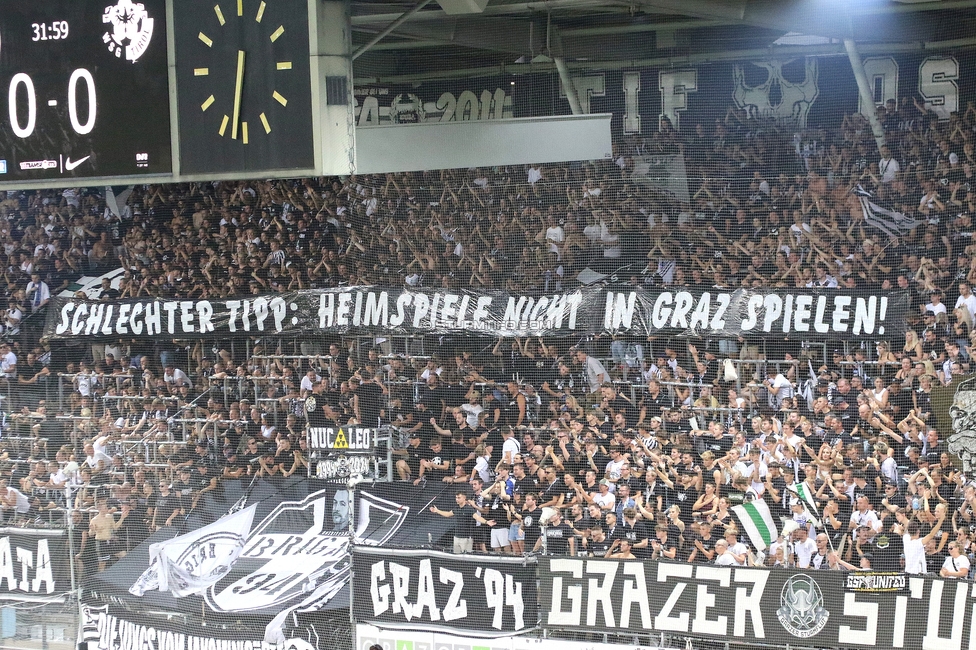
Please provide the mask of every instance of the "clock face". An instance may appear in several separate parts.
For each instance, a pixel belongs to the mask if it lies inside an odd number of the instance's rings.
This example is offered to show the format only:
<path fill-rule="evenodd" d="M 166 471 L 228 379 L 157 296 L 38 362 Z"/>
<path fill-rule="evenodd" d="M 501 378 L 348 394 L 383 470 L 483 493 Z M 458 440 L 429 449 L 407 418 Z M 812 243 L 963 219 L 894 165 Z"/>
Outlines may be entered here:
<path fill-rule="evenodd" d="M 174 0 L 176 42 L 181 174 L 311 169 L 314 165 L 309 58 L 308 0 Z"/>

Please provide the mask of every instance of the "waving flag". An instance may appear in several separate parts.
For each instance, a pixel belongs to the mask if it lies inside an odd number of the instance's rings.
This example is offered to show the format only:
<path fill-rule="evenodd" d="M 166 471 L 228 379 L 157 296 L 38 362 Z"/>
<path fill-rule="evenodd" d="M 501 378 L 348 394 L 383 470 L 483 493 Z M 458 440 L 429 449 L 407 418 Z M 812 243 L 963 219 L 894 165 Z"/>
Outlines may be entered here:
<path fill-rule="evenodd" d="M 768 506 L 761 498 L 732 508 L 733 512 L 738 518 L 753 545 L 759 550 L 765 550 L 778 536 L 777 528 Z"/>
<path fill-rule="evenodd" d="M 150 566 L 129 590 L 133 595 L 141 596 L 148 590 L 168 591 L 178 598 L 202 592 L 222 578 L 231 568 L 238 559 L 251 528 L 256 507 L 252 505 L 238 512 L 223 517 L 212 524 L 183 535 L 150 546 Z"/>
<path fill-rule="evenodd" d="M 787 489 L 797 495 L 804 503 L 809 511 L 819 516 L 819 510 L 815 499 L 809 486 L 805 482 L 801 482 L 788 486 Z"/>
<path fill-rule="evenodd" d="M 918 226 L 921 222 L 902 213 L 884 208 L 871 200 L 873 197 L 872 193 L 865 189 L 860 184 L 852 192 L 857 195 L 861 204 L 865 222 L 870 226 L 882 231 L 892 237 L 905 234 Z"/>

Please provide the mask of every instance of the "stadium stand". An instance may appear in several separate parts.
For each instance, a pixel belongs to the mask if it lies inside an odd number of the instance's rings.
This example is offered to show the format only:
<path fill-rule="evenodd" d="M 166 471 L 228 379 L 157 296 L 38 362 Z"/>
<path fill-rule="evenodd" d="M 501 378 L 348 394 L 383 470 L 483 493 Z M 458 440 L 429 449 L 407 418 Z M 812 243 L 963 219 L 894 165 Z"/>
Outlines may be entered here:
<path fill-rule="evenodd" d="M 267 182 L 221 182 L 135 188 L 120 216 L 110 212 L 99 192 L 77 190 L 0 193 L 5 312 L 0 360 L 5 403 L 0 507 L 7 523 L 62 527 L 69 502 L 82 534 L 74 543 L 85 574 L 102 570 L 153 532 L 179 523 L 226 480 L 256 477 L 269 482 L 308 472 L 304 399 L 317 394 L 325 423 L 391 426 L 404 435 L 396 468 L 400 480 L 463 487 L 478 511 L 476 525 L 457 524 L 455 548 L 494 553 L 567 552 L 725 564 L 945 572 L 950 560 L 976 552 L 976 490 L 945 449 L 951 424 L 937 418 L 932 391 L 971 370 L 976 270 L 972 223 L 975 107 L 940 123 L 916 101 L 881 110 L 889 147 L 879 152 L 859 115 L 849 116 L 811 152 L 798 149 L 789 131 L 731 108 L 721 120 L 619 141 L 615 161 Z M 502 289 L 530 294 L 578 286 L 581 271 L 613 274 L 622 286 L 797 287 L 909 290 L 913 306 L 906 338 L 819 344 L 771 339 L 455 339 L 442 337 L 313 339 L 241 338 L 230 341 L 116 340 L 71 347 L 40 338 L 45 305 L 82 275 L 124 269 L 84 295 L 103 300 L 142 296 L 208 298 L 354 285 Z M 635 154 L 683 152 L 693 186 L 692 202 L 682 205 L 631 179 Z M 760 554 L 733 511 L 759 498 L 797 525 Z M 865 219 L 858 196 L 867 193 L 921 224 L 892 236 Z M 468 517 L 461 507 L 438 514 Z"/>

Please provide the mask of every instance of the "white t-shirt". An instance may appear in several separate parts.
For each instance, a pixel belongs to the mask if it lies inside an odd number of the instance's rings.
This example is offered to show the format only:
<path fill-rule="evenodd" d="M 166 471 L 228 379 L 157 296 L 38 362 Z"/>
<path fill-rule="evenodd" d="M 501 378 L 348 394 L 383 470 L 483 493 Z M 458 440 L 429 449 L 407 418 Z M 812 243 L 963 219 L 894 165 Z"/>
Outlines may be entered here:
<path fill-rule="evenodd" d="M 914 539 L 907 533 L 903 535 L 903 547 L 905 558 L 905 572 L 909 574 L 922 574 L 926 573 L 926 557 L 924 545 L 921 539 Z"/>
<path fill-rule="evenodd" d="M 593 503 L 600 506 L 601 509 L 612 510 L 615 504 L 615 497 L 612 493 L 608 492 L 605 495 L 600 493 L 594 495 L 593 499 Z"/>
<path fill-rule="evenodd" d="M 721 566 L 739 566 L 732 554 L 728 552 L 726 552 L 716 558 L 715 564 Z"/>
<path fill-rule="evenodd" d="M 881 530 L 882 524 L 877 514 L 874 510 L 868 510 L 863 513 L 856 510 L 852 513 L 850 521 L 855 523 L 859 526 L 868 526 L 872 528 L 875 534 Z"/>
<path fill-rule="evenodd" d="M 816 542 L 812 539 L 808 537 L 803 542 L 794 542 L 794 551 L 797 556 L 797 568 L 809 568 L 812 556 L 817 553 L 817 549 Z"/>
<path fill-rule="evenodd" d="M 762 495 L 765 488 L 764 480 L 768 473 L 768 466 L 762 461 L 758 461 L 758 479 L 754 473 L 755 469 L 754 468 L 755 463 L 749 465 L 744 475 L 749 477 L 751 482 L 750 487 L 755 491 L 757 495 Z"/>
<path fill-rule="evenodd" d="M 942 568 L 952 571 L 959 571 L 964 569 L 968 571 L 970 567 L 970 561 L 964 554 L 954 558 L 950 555 L 944 561 Z M 963 576 L 964 579 L 967 576 Z"/>
<path fill-rule="evenodd" d="M 171 374 L 164 371 L 163 379 L 167 384 L 171 383 L 177 386 L 188 385 L 186 386 L 192 385 L 187 375 L 179 368 L 174 368 Z"/>
<path fill-rule="evenodd" d="M 476 459 L 475 470 L 486 485 L 492 483 L 492 474 L 488 459 L 484 455 Z"/>
<path fill-rule="evenodd" d="M 735 544 L 729 547 L 729 553 L 744 556 L 748 554 L 748 549 L 746 545 L 740 542 L 736 542 Z M 741 563 L 735 562 L 735 566 L 745 566 L 745 560 Z"/>
<path fill-rule="evenodd" d="M 897 463 L 894 457 L 888 457 L 882 462 L 880 467 L 882 475 L 892 482 L 897 482 L 898 478 L 898 472 Z"/>
<path fill-rule="evenodd" d="M 11 373 L 17 363 L 17 357 L 12 351 L 0 358 L 0 373 L 7 374 Z"/>
<path fill-rule="evenodd" d="M 473 428 L 477 428 L 479 420 L 479 414 L 485 410 L 480 404 L 465 403 L 460 406 L 461 410 L 465 412 L 468 426 Z"/>
<path fill-rule="evenodd" d="M 619 479 L 621 474 L 621 469 L 627 461 L 625 458 L 621 457 L 620 460 L 616 461 L 611 460 L 605 467 L 606 477 L 613 479 Z M 613 491 L 614 486 L 611 486 L 611 491 Z"/>
<path fill-rule="evenodd" d="M 520 452 L 520 445 L 513 435 L 504 442 L 502 450 L 502 458 L 507 463 L 511 464 L 514 460 L 514 456 Z"/>
<path fill-rule="evenodd" d="M 16 497 L 16 505 L 13 507 L 18 514 L 26 514 L 30 509 L 30 503 L 28 498 L 21 492 L 11 487 L 7 487 L 8 491 L 13 493 Z"/>
<path fill-rule="evenodd" d="M 976 318 L 976 295 L 972 294 L 965 298 L 960 295 L 955 303 L 955 307 L 958 307 L 962 305 L 965 305 L 973 317 Z"/>
<path fill-rule="evenodd" d="M 778 373 L 775 377 L 772 384 L 772 388 L 778 388 L 778 392 L 775 396 L 776 404 L 777 408 L 781 406 L 783 399 L 793 397 L 793 387 L 789 380 L 783 375 Z"/>
<path fill-rule="evenodd" d="M 896 176 L 900 169 L 898 161 L 893 158 L 881 158 L 878 164 L 879 170 L 881 173 L 881 182 L 885 184 L 893 182 L 896 178 Z"/>

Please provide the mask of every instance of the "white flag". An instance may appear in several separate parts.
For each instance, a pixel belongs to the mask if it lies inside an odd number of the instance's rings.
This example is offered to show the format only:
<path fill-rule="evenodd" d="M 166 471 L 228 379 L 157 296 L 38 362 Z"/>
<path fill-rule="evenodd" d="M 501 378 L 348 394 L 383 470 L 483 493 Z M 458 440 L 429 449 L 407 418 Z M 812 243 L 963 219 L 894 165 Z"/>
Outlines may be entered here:
<path fill-rule="evenodd" d="M 150 546 L 150 566 L 128 590 L 134 595 L 141 596 L 148 590 L 168 591 L 177 598 L 202 592 L 229 572 L 240 555 L 251 528 L 256 506 L 252 506 L 226 516 L 209 525 L 186 534 Z"/>

